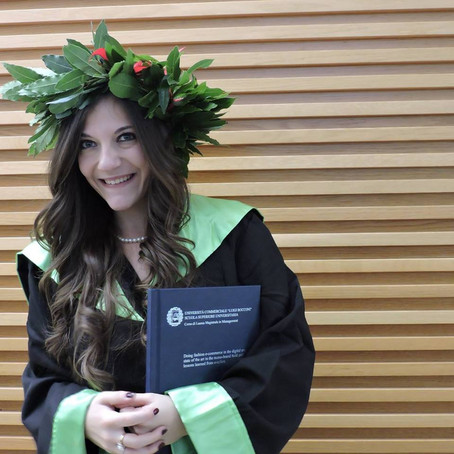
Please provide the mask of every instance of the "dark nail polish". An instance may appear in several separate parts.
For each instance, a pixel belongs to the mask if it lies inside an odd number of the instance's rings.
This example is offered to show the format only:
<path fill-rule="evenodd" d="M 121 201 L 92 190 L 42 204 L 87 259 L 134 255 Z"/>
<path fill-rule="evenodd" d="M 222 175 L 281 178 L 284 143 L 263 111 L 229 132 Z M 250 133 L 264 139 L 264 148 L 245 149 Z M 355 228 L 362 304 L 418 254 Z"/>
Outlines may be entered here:
<path fill-rule="evenodd" d="M 153 411 L 153 414 L 156 415 L 159 413 L 159 409 L 157 408 L 156 407 Z"/>
<path fill-rule="evenodd" d="M 162 442 L 158 447 L 159 451 L 160 450 L 165 447 L 165 443 Z"/>
<path fill-rule="evenodd" d="M 135 394 L 136 393 L 131 392 L 127 392 L 126 395 L 127 398 L 133 398 Z"/>
<path fill-rule="evenodd" d="M 165 435 L 168 431 L 166 428 L 162 430 L 162 435 Z"/>

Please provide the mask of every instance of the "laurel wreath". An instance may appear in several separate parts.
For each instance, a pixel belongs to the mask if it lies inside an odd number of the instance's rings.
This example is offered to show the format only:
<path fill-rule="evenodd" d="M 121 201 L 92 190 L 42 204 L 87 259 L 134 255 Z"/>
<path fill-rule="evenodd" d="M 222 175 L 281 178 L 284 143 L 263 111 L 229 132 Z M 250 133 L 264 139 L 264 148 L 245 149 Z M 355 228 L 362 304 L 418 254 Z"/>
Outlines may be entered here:
<path fill-rule="evenodd" d="M 0 88 L 3 99 L 29 102 L 26 112 L 36 115 L 29 125 L 39 125 L 29 140 L 30 146 L 28 154 L 34 156 L 55 146 L 62 121 L 79 109 L 85 108 L 101 94 L 109 91 L 118 98 L 127 98 L 136 102 L 146 110 L 146 118 L 159 118 L 169 125 L 175 150 L 184 163 L 182 171 L 187 177 L 187 165 L 191 154 L 201 154 L 197 146 L 203 143 L 220 144 L 208 134 L 226 124 L 220 111 L 232 105 L 234 99 L 221 89 L 208 87 L 205 82 L 199 84 L 193 73 L 198 69 L 210 67 L 213 59 L 200 60 L 185 71 L 180 68 L 181 51 L 175 46 L 163 62 L 148 55 L 136 55 L 130 50 L 126 51 L 116 39 L 109 35 L 105 22 L 101 21 L 93 35 L 94 52 L 78 41 L 69 38 L 63 49 L 63 55 L 45 55 L 41 58 L 47 68 L 31 68 L 5 63 L 4 67 L 16 79 Z"/>

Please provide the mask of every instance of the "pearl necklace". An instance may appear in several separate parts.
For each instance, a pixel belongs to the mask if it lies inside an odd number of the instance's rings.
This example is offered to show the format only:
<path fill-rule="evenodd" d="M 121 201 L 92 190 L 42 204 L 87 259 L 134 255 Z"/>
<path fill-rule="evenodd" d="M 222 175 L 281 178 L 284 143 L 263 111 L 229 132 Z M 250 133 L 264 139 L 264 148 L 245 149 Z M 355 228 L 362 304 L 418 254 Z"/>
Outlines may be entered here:
<path fill-rule="evenodd" d="M 140 243 L 146 240 L 147 238 L 147 236 L 143 236 L 134 238 L 126 238 L 119 236 L 117 236 L 118 240 L 123 243 Z"/>

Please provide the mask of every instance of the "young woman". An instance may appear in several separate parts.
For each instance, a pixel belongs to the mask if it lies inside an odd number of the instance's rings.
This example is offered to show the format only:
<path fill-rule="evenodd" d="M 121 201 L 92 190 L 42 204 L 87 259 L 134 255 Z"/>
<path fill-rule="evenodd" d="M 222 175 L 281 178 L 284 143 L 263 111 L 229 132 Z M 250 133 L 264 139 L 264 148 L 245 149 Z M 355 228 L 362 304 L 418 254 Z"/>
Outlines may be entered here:
<path fill-rule="evenodd" d="M 38 453 L 117 453 L 138 454 L 159 452 L 215 454 L 240 453 L 278 454 L 298 426 L 307 406 L 312 377 L 314 353 L 311 337 L 304 316 L 303 301 L 297 278 L 286 266 L 258 211 L 241 203 L 188 194 L 185 177 L 187 161 L 197 139 L 209 140 L 206 132 L 221 125 L 213 109 L 213 97 L 221 108 L 226 105 L 223 92 L 200 89 L 194 77 L 180 72 L 173 53 L 164 63 L 125 52 L 107 33 L 102 23 L 95 36 L 96 51 L 89 55 L 85 66 L 80 64 L 80 50 L 65 48 L 65 63 L 59 57 L 51 60 L 69 66 L 60 76 L 41 74 L 33 82 L 20 80 L 24 71 L 6 67 L 20 81 L 3 90 L 4 98 L 31 100 L 41 124 L 41 135 L 32 137 L 33 152 L 52 147 L 58 137 L 50 165 L 49 182 L 53 199 L 38 216 L 34 228 L 35 240 L 18 255 L 18 271 L 28 302 L 29 363 L 23 374 L 24 392 L 23 421 L 37 442 Z M 168 390 L 164 395 L 144 392 L 145 363 L 144 320 L 146 309 L 145 291 L 149 286 L 166 287 L 255 285 L 261 285 L 260 334 L 245 355 L 217 381 Z M 50 76 L 57 79 L 52 90 L 41 91 L 42 81 Z M 82 91 L 69 81 L 84 72 Z M 124 85 L 129 79 L 129 90 L 122 92 Z M 102 79 L 95 64 L 105 72 Z"/>

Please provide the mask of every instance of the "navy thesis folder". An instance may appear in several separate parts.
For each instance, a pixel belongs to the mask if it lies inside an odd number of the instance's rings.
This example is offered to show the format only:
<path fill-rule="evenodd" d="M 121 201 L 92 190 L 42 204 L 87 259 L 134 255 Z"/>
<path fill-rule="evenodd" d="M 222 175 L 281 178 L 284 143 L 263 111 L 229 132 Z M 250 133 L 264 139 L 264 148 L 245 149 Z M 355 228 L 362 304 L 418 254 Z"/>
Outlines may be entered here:
<path fill-rule="evenodd" d="M 258 335 L 259 321 L 260 285 L 252 286 L 202 287 L 187 288 L 148 289 L 146 381 L 146 392 L 162 393 L 167 390 L 188 385 L 218 380 L 247 350 Z"/>

